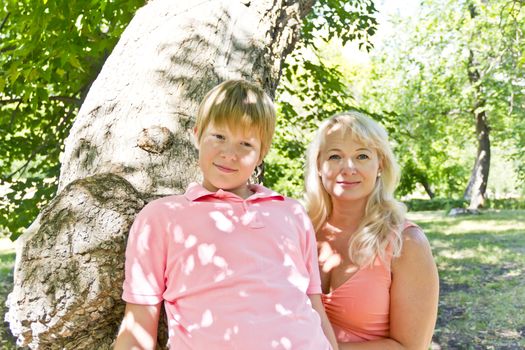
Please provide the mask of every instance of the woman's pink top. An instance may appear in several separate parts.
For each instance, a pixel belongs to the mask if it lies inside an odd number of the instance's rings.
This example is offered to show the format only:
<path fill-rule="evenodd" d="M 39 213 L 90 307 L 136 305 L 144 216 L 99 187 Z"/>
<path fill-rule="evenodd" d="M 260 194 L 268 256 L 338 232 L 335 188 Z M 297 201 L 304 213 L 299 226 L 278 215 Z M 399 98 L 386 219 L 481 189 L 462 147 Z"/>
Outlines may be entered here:
<path fill-rule="evenodd" d="M 389 337 L 389 321 L 391 274 L 392 246 L 388 245 L 384 262 L 378 256 L 371 266 L 366 266 L 360 269 L 340 286 L 328 294 L 321 296 L 329 319 L 334 329 L 336 337 L 339 342 L 360 342 Z M 406 221 L 403 230 L 416 225 Z"/>

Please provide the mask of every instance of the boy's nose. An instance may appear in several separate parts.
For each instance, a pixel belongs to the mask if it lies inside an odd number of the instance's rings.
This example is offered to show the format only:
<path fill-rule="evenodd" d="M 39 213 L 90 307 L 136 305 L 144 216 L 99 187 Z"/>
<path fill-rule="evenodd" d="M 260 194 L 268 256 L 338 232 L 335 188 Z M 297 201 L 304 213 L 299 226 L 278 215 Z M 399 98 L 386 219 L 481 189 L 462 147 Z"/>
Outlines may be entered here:
<path fill-rule="evenodd" d="M 235 159 L 237 156 L 237 151 L 235 145 L 229 144 L 224 144 L 221 150 L 221 156 L 225 158 L 231 159 Z"/>

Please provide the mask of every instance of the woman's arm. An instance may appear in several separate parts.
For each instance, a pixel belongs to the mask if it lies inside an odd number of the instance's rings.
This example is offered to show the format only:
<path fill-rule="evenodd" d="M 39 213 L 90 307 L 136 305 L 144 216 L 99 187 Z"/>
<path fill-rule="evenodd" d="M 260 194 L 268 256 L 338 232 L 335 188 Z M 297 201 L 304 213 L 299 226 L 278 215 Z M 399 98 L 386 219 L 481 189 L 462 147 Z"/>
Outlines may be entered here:
<path fill-rule="evenodd" d="M 145 349 L 155 350 L 156 346 L 158 322 L 162 303 L 155 305 L 142 305 L 127 303 L 123 320 L 116 340 L 114 350 Z"/>
<path fill-rule="evenodd" d="M 436 321 L 439 292 L 439 282 L 437 269 L 433 258 L 428 240 L 419 227 L 409 227 L 403 231 L 403 247 L 400 256 L 392 260 L 392 279 L 390 303 L 390 338 L 386 339 L 361 343 L 352 343 L 339 344 L 339 349 L 374 349 L 427 350 L 431 341 Z"/>
<path fill-rule="evenodd" d="M 313 294 L 308 296 L 312 304 L 312 308 L 319 314 L 321 321 L 321 325 L 324 333 L 331 345 L 334 350 L 338 350 L 338 348 L 335 335 L 331 325 L 326 314 L 321 298 L 320 294 Z"/>

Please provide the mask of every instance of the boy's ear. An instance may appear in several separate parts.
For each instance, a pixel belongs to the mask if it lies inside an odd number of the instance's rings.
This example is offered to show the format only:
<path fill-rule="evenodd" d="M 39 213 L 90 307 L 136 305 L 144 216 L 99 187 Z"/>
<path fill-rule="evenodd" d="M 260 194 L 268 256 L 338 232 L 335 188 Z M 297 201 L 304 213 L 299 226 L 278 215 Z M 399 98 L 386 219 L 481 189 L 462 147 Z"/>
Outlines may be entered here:
<path fill-rule="evenodd" d="M 194 127 L 193 130 L 193 143 L 196 148 L 199 149 L 198 136 L 198 131 L 196 127 Z"/>

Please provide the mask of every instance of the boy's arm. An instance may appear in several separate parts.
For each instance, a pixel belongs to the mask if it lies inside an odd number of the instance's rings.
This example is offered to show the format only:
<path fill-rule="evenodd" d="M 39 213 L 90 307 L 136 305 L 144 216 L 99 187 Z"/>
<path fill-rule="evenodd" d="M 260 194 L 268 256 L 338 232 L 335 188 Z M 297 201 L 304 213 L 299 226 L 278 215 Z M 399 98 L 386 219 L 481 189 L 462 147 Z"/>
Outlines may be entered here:
<path fill-rule="evenodd" d="M 337 350 L 338 347 L 335 335 L 332 327 L 329 321 L 327 316 L 321 299 L 320 294 L 312 294 L 308 295 L 313 309 L 319 314 L 321 321 L 321 325 L 324 333 L 326 337 L 330 343 L 332 347 L 332 349 Z"/>
<path fill-rule="evenodd" d="M 162 303 L 155 305 L 143 305 L 127 303 L 126 305 L 124 317 L 116 340 L 114 349 L 119 350 L 123 349 L 127 350 L 132 349 L 148 349 L 155 350 L 156 346 L 158 322 Z"/>

